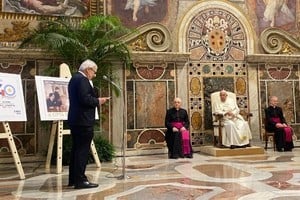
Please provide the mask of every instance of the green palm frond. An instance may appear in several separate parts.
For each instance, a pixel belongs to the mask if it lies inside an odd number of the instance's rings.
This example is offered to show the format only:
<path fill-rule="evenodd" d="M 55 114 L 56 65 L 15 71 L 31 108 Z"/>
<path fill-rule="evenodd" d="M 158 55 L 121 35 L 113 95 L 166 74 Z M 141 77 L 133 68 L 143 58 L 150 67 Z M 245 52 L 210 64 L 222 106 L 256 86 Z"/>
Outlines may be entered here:
<path fill-rule="evenodd" d="M 32 31 L 32 34 L 23 40 L 19 48 L 25 48 L 32 45 L 36 48 L 44 49 L 55 53 L 65 59 L 65 62 L 70 65 L 73 71 L 75 71 L 83 60 L 88 59 L 94 60 L 100 68 L 99 73 L 97 77 L 101 77 L 104 75 L 108 75 L 112 77 L 113 69 L 111 61 L 114 60 L 118 60 L 124 62 L 127 66 L 130 61 L 130 53 L 127 47 L 119 38 L 125 34 L 130 32 L 130 30 L 124 27 L 118 17 L 114 16 L 108 16 L 99 15 L 95 16 L 92 16 L 82 21 L 78 21 L 74 22 L 71 18 L 61 17 L 56 20 L 51 20 L 41 21 L 37 29 Z M 100 82 L 96 78 L 95 83 Z"/>

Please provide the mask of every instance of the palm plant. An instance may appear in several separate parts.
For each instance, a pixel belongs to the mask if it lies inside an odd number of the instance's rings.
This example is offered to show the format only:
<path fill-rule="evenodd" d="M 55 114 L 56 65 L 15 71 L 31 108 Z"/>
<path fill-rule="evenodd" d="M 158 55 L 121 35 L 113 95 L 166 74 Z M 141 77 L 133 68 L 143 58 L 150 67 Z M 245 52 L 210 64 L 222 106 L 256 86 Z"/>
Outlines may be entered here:
<path fill-rule="evenodd" d="M 119 38 L 130 31 L 123 26 L 118 18 L 113 16 L 109 16 L 97 15 L 98 16 L 93 16 L 81 21 L 72 20 L 71 18 L 61 17 L 56 20 L 49 20 L 41 21 L 38 27 L 29 34 L 21 43 L 20 48 L 40 48 L 47 51 L 52 52 L 63 59 L 63 62 L 65 62 L 69 65 L 72 72 L 76 71 L 83 60 L 90 59 L 92 60 L 97 64 L 99 69 L 95 80 L 93 81 L 96 86 L 101 87 L 100 80 L 103 75 L 112 77 L 113 69 L 112 61 L 120 61 L 129 64 L 130 60 L 130 52 L 126 45 Z M 110 160 L 114 155 L 115 150 L 109 142 L 99 138 L 95 144 L 101 159 Z M 53 75 L 58 74 L 58 68 L 50 67 L 49 66 L 47 75 Z M 65 143 L 64 154 L 66 155 L 69 150 Z M 115 88 L 116 95 L 119 91 Z M 103 149 L 105 147 L 105 152 Z"/>
<path fill-rule="evenodd" d="M 29 47 L 33 45 L 35 47 L 45 49 L 55 53 L 64 59 L 64 60 L 70 67 L 73 72 L 77 70 L 81 62 L 86 59 L 90 59 L 97 63 L 99 69 L 96 76 L 102 78 L 104 74 L 112 77 L 113 68 L 112 67 L 112 61 L 120 61 L 126 64 L 130 63 L 130 52 L 126 45 L 121 40 L 117 39 L 124 34 L 130 32 L 120 22 L 119 18 L 112 16 L 95 15 L 79 22 L 75 22 L 72 19 L 64 17 L 57 18 L 57 20 L 51 20 L 41 21 L 37 29 L 33 30 L 31 34 L 21 42 L 20 48 Z M 95 78 L 95 85 L 99 86 L 99 78 Z M 53 73 L 53 67 L 51 71 L 51 68 L 49 73 Z"/>

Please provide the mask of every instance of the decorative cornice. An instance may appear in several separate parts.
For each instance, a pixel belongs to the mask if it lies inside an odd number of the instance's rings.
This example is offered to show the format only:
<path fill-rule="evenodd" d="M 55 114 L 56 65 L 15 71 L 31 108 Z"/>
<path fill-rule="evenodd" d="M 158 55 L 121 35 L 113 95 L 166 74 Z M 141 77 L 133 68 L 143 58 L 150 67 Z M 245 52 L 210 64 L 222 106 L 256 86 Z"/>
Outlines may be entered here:
<path fill-rule="evenodd" d="M 169 52 L 132 52 L 131 57 L 132 60 L 138 62 L 138 61 L 145 62 L 155 62 L 159 61 L 172 62 L 186 62 L 189 60 L 190 54 L 190 53 Z"/>
<path fill-rule="evenodd" d="M 48 51 L 36 49 L 35 50 L 31 49 L 32 50 L 24 49 L 0 49 L 0 59 L 33 59 L 31 58 L 40 59 L 50 58 L 57 59 L 63 59 L 52 53 Z"/>
<path fill-rule="evenodd" d="M 268 28 L 264 30 L 261 34 L 260 38 L 262 47 L 267 53 L 272 54 L 300 54 L 300 42 L 296 39 L 289 33 L 281 29 L 272 27 L 274 28 Z"/>
<path fill-rule="evenodd" d="M 166 27 L 161 24 L 157 23 L 149 23 L 144 25 L 137 28 L 137 30 L 121 38 L 120 39 L 126 43 L 132 51 L 146 51 L 163 52 L 170 51 L 172 43 L 171 36 L 169 31 Z"/>
<path fill-rule="evenodd" d="M 246 56 L 246 59 L 247 63 L 283 63 L 299 63 L 300 57 L 300 55 L 282 55 L 275 54 L 277 55 L 269 54 L 252 54 L 254 55 L 250 55 Z"/>

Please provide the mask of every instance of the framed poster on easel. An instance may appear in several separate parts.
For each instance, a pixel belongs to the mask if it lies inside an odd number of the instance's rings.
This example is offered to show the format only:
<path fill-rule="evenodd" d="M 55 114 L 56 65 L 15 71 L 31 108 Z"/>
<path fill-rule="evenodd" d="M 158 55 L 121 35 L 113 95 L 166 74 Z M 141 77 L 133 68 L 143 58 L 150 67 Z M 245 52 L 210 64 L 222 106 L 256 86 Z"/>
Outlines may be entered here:
<path fill-rule="evenodd" d="M 21 79 L 20 75 L 16 74 L 2 73 L 0 73 L 0 111 L 1 109 L 0 116 L 0 121 L 4 122 L 13 121 L 27 121 L 26 112 L 24 101 L 24 98 Z"/>
<path fill-rule="evenodd" d="M 40 116 L 42 121 L 65 120 L 67 120 L 67 117 L 69 105 L 68 87 L 69 79 L 67 78 L 54 77 L 40 76 L 35 76 L 36 87 L 37 89 L 38 100 Z"/>
<path fill-rule="evenodd" d="M 46 171 L 50 171 L 51 159 L 54 145 L 55 141 L 55 137 L 57 137 L 57 141 L 56 170 L 57 173 L 62 173 L 63 141 L 63 135 L 70 135 L 70 129 L 64 129 L 63 122 L 67 120 L 68 116 L 69 103 L 68 86 L 71 76 L 71 74 L 68 66 L 64 63 L 60 65 L 60 77 L 35 76 L 40 115 L 42 121 L 53 121 L 51 131 L 46 162 Z M 92 140 L 91 145 L 91 151 L 95 161 L 97 167 L 101 169 L 101 163 L 94 143 Z"/>
<path fill-rule="evenodd" d="M 0 133 L 0 139 L 7 139 L 9 144 L 10 150 L 12 154 L 17 170 L 21 179 L 25 179 L 25 177 L 21 162 L 19 157 L 13 137 L 9 124 L 9 122 L 16 121 L 26 121 L 27 119 L 23 93 L 21 77 L 19 74 L 0 73 L 0 121 L 2 122 L 4 129 L 4 133 Z"/>

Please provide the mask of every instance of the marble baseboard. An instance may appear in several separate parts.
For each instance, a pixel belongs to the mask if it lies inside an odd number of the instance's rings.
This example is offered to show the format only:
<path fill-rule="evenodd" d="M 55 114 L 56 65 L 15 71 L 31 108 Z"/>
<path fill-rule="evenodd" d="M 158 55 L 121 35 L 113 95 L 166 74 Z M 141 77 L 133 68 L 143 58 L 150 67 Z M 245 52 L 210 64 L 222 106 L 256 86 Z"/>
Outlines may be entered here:
<path fill-rule="evenodd" d="M 234 149 L 226 148 L 220 148 L 212 146 L 202 146 L 204 147 L 200 147 L 200 152 L 206 154 L 218 157 L 223 156 L 236 156 L 247 155 L 264 154 L 265 152 L 263 148 L 261 147 L 255 146 L 244 148 L 238 148 Z"/>

